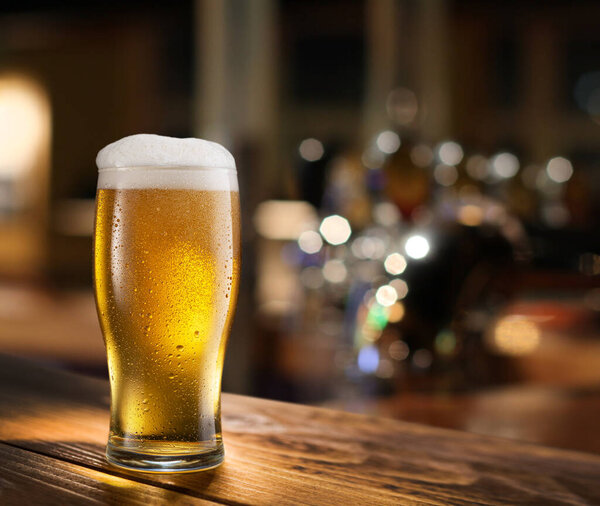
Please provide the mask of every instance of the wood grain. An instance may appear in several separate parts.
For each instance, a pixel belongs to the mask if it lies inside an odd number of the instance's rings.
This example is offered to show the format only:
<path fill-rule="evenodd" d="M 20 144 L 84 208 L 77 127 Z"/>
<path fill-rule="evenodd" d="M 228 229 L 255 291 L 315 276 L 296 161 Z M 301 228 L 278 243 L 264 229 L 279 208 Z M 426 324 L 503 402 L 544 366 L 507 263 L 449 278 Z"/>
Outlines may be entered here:
<path fill-rule="evenodd" d="M 569 452 L 506 440 L 335 411 L 225 394 L 223 400 L 224 434 L 226 449 L 226 463 L 216 470 L 200 473 L 158 475 L 128 472 L 109 466 L 103 456 L 108 426 L 108 385 L 103 381 L 43 369 L 26 362 L 0 356 L 0 439 L 12 447 L 96 472 L 190 497 L 228 504 L 439 504 L 600 504 L 600 456 Z"/>
<path fill-rule="evenodd" d="M 161 503 L 184 505 L 213 505 L 217 503 L 200 499 L 195 499 L 183 494 L 156 486 L 146 485 L 123 477 L 113 476 L 108 474 L 0 443 L 0 504 L 23 504 L 23 498 L 27 500 L 26 504 L 63 505 L 90 504 L 130 504 L 141 505 Z"/>
<path fill-rule="evenodd" d="M 521 385 L 484 390 L 479 392 L 460 392 L 449 394 L 426 392 L 402 392 L 387 398 L 336 400 L 326 403 L 328 408 L 361 413 L 372 413 L 409 422 L 422 423 L 438 427 L 467 431 L 483 435 L 506 437 L 522 441 L 570 450 L 600 454 L 600 438 L 598 434 L 598 421 L 600 417 L 600 384 L 596 386 L 573 388 L 545 387 L 537 385 Z"/>

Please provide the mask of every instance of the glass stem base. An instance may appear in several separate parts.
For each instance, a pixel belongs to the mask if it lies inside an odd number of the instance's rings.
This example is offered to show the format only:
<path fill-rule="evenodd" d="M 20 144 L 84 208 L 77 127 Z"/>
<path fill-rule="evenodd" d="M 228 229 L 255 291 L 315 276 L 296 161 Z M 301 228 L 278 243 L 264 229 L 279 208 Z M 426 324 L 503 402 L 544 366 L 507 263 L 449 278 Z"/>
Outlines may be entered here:
<path fill-rule="evenodd" d="M 224 449 L 221 441 L 216 447 L 204 450 L 198 453 L 167 454 L 147 453 L 129 448 L 118 446 L 109 441 L 106 450 L 106 456 L 109 463 L 116 466 L 131 470 L 160 473 L 189 472 L 213 469 L 221 464 L 224 459 Z"/>

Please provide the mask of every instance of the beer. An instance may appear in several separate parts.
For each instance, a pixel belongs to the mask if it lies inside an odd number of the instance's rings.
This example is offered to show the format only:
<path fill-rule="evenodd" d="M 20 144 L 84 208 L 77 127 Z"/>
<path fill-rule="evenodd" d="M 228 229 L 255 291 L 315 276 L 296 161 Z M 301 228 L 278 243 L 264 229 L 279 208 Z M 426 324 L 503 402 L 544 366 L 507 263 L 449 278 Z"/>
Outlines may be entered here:
<path fill-rule="evenodd" d="M 240 211 L 235 173 L 231 168 L 150 166 L 144 167 L 111 168 L 100 172 L 95 231 L 95 284 L 97 308 L 107 350 L 111 388 L 111 424 L 107 454 L 109 461 L 121 466 L 155 471 L 209 468 L 219 464 L 223 457 L 220 420 L 220 387 L 225 348 L 235 307 L 239 274 Z"/>

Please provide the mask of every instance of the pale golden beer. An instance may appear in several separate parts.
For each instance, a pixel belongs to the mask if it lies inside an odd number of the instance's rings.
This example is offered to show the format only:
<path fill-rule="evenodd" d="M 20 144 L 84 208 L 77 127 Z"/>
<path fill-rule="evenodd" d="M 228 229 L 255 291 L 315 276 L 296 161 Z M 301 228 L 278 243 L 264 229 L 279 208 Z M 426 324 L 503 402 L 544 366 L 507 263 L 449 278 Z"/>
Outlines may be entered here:
<path fill-rule="evenodd" d="M 107 456 L 111 463 L 131 468 L 152 471 L 179 471 L 211 468 L 221 463 L 223 456 L 220 415 L 221 378 L 225 349 L 237 298 L 240 260 L 240 213 L 235 172 L 229 169 L 194 167 L 141 167 L 112 169 L 107 177 L 100 173 L 95 231 L 95 284 L 97 308 L 107 350 L 111 388 L 111 422 Z"/>

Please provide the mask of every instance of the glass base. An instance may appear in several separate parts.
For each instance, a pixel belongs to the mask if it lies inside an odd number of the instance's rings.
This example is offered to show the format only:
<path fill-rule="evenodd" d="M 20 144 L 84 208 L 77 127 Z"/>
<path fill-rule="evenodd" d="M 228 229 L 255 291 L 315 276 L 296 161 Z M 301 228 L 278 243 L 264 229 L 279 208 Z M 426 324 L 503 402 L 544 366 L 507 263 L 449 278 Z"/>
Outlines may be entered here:
<path fill-rule="evenodd" d="M 160 473 L 189 472 L 213 469 L 221 464 L 224 459 L 224 451 L 222 443 L 219 443 L 217 447 L 207 449 L 197 453 L 170 453 L 160 454 L 152 452 L 147 452 L 137 451 L 130 448 L 117 446 L 109 442 L 106 449 L 106 456 L 109 463 L 122 468 L 138 471 Z"/>

